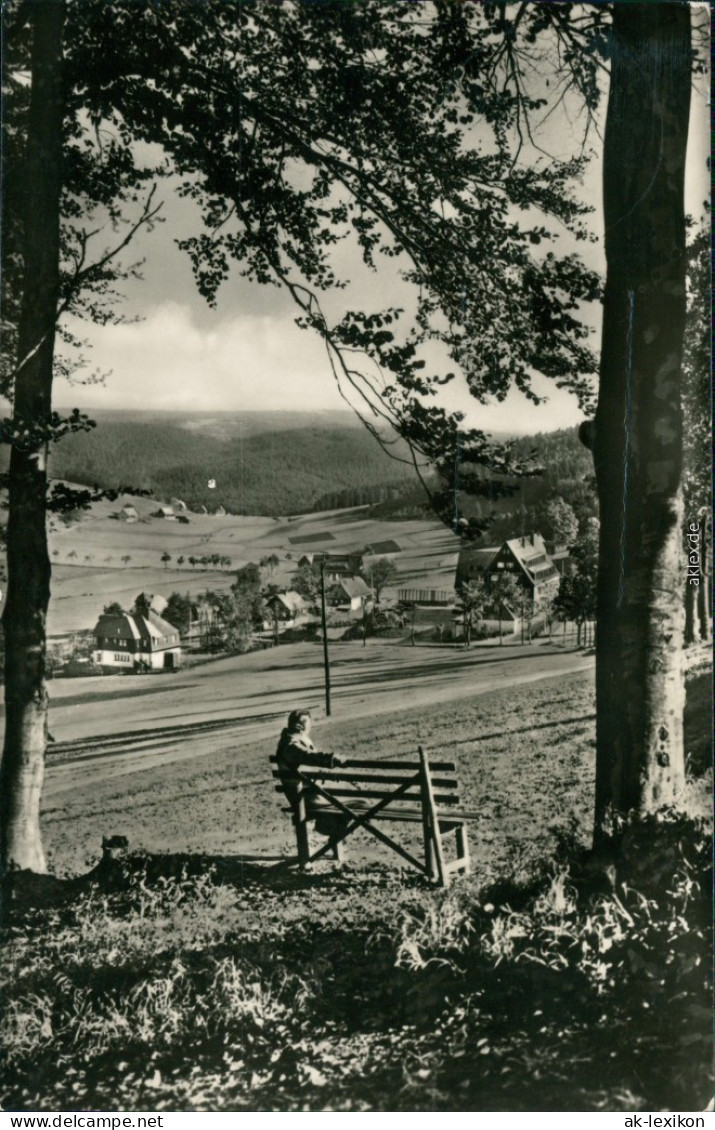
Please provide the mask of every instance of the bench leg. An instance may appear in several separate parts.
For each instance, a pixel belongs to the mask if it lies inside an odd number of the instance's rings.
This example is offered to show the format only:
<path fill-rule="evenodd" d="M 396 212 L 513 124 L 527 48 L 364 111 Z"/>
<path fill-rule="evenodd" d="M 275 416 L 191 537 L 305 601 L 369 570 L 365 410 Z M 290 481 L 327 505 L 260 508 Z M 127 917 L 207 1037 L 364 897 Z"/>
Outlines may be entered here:
<path fill-rule="evenodd" d="M 436 858 L 434 848 L 433 838 L 430 828 L 425 831 L 425 866 L 429 878 L 433 880 L 437 878 L 437 871 Z"/>
<path fill-rule="evenodd" d="M 296 828 L 297 848 L 299 865 L 302 870 L 309 862 L 310 856 L 310 849 L 308 825 L 306 820 L 301 820 L 296 817 Z"/>
<path fill-rule="evenodd" d="M 332 851 L 333 857 L 337 862 L 342 863 L 344 857 L 343 848 L 343 841 L 341 840 L 332 844 Z"/>

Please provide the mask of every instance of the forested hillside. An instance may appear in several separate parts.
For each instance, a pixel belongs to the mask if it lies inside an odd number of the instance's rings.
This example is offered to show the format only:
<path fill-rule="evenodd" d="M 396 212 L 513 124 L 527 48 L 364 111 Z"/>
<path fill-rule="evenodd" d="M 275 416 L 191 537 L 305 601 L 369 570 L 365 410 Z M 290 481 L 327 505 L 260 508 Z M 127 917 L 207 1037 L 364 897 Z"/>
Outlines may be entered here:
<path fill-rule="evenodd" d="M 158 499 L 182 498 L 191 509 L 224 507 L 229 513 L 274 515 L 370 504 L 375 516 L 401 518 L 425 515 L 426 498 L 410 464 L 390 459 L 374 439 L 347 414 L 258 413 L 254 414 L 108 413 L 93 431 L 68 436 L 52 451 L 51 476 L 103 487 L 129 486 L 152 490 Z M 543 507 L 556 496 L 570 504 L 579 519 L 596 513 L 591 458 L 573 428 L 514 439 L 514 447 L 521 458 L 532 452 L 543 473 L 530 478 L 489 482 L 485 471 L 482 493 L 462 501 L 464 513 L 493 521 L 485 537 L 489 543 L 543 526 Z M 464 484 L 473 472 L 465 469 Z"/>
<path fill-rule="evenodd" d="M 232 415 L 189 419 L 179 416 L 136 415 L 133 420 L 123 416 L 102 418 L 94 431 L 67 436 L 53 451 L 50 471 L 53 477 L 108 488 L 124 485 L 153 490 L 158 498 L 181 497 L 190 508 L 223 506 L 229 513 L 274 515 L 377 501 L 415 481 L 412 467 L 391 459 L 348 415 L 346 423 L 335 424 L 333 414 L 327 419 L 280 414 L 273 429 L 268 414 L 261 414 L 262 427 L 249 417 L 244 425 Z M 211 490 L 209 480 L 217 484 Z"/>
<path fill-rule="evenodd" d="M 578 523 L 597 515 L 598 510 L 593 478 L 593 465 L 591 455 L 579 440 L 576 427 L 521 437 L 513 440 L 513 449 L 520 459 L 531 458 L 540 473 L 522 478 L 490 475 L 487 469 L 465 467 L 461 479 L 460 511 L 466 516 L 488 523 L 479 542 L 489 545 L 536 530 L 551 538 L 553 533 L 551 519 L 547 511 L 550 503 L 560 500 L 571 508 Z M 388 494 L 369 510 L 372 517 L 397 519 L 422 516 L 425 506 L 425 494 L 419 483 L 406 484 L 397 494 Z"/>

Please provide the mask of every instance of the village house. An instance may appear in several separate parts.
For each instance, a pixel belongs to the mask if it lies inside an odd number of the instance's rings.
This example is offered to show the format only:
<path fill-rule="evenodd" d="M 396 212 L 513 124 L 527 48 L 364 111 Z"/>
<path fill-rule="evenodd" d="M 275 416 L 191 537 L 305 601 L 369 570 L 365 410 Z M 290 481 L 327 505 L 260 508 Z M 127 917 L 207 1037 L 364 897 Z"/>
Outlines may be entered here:
<path fill-rule="evenodd" d="M 287 627 L 293 625 L 299 620 L 305 617 L 308 612 L 308 606 L 301 594 L 291 591 L 275 593 L 266 599 L 265 603 L 274 620 Z M 273 623 L 266 623 L 263 628 L 269 629 Z"/>
<path fill-rule="evenodd" d="M 486 571 L 499 551 L 500 546 L 494 546 L 482 548 L 477 548 L 470 546 L 464 546 L 459 551 L 455 581 L 455 589 L 459 589 L 468 582 L 484 578 Z"/>
<path fill-rule="evenodd" d="M 483 578 L 490 589 L 496 576 L 504 574 L 512 575 L 535 605 L 542 599 L 554 596 L 557 591 L 562 571 L 547 550 L 542 535 L 533 533 L 522 537 L 506 540 L 500 547 L 478 548 L 465 546 L 460 550 L 455 579 L 455 587 L 458 591 L 464 584 Z M 491 602 L 483 610 L 479 622 L 485 631 L 515 633 L 520 630 L 522 609 L 513 607 L 506 602 L 499 608 Z M 455 620 L 457 637 L 461 631 L 462 618 L 458 613 Z"/>
<path fill-rule="evenodd" d="M 303 554 L 298 561 L 298 567 L 318 565 L 324 562 L 325 581 L 332 581 L 345 577 L 354 577 L 363 570 L 363 554 L 356 552 L 341 554 L 329 554 L 321 552 Z"/>
<path fill-rule="evenodd" d="M 100 666 L 105 674 L 121 672 L 132 673 L 154 670 L 177 670 L 181 663 L 181 649 L 178 629 L 166 621 L 150 606 L 144 604 L 130 613 L 103 613 L 99 618 L 93 632 L 95 649 L 93 655 L 94 662 Z"/>
<path fill-rule="evenodd" d="M 460 550 L 455 579 L 455 589 L 471 581 L 484 577 L 489 587 L 493 578 L 503 573 L 511 574 L 536 602 L 543 595 L 553 595 L 558 589 L 560 571 L 551 555 L 547 552 L 544 540 L 539 534 L 533 533 L 522 537 L 507 540 L 499 547 L 476 549 L 467 546 Z"/>
<path fill-rule="evenodd" d="M 138 522 L 138 513 L 135 507 L 130 504 L 125 504 L 120 510 L 117 516 L 121 520 L 130 523 Z"/>
<path fill-rule="evenodd" d="M 505 541 L 484 571 L 489 586 L 493 578 L 505 572 L 513 575 L 535 603 L 542 597 L 555 595 L 558 589 L 560 574 L 545 547 L 543 538 L 537 533 Z"/>
<path fill-rule="evenodd" d="M 560 576 L 567 576 L 573 573 L 575 566 L 575 560 L 571 553 L 571 549 L 566 547 L 559 547 L 550 553 L 551 559 Z"/>
<path fill-rule="evenodd" d="M 161 505 L 151 516 L 155 518 L 159 518 L 167 520 L 175 520 L 176 516 L 172 506 L 168 505 Z"/>
<path fill-rule="evenodd" d="M 358 574 L 363 571 L 363 554 L 355 552 L 344 554 L 325 554 L 325 576 L 327 582 L 340 579 L 348 579 L 359 580 Z"/>
<path fill-rule="evenodd" d="M 333 580 L 326 588 L 326 602 L 330 607 L 343 609 L 352 613 L 360 611 L 367 605 L 368 612 L 372 603 L 372 591 L 365 581 L 361 577 L 345 576 Z"/>

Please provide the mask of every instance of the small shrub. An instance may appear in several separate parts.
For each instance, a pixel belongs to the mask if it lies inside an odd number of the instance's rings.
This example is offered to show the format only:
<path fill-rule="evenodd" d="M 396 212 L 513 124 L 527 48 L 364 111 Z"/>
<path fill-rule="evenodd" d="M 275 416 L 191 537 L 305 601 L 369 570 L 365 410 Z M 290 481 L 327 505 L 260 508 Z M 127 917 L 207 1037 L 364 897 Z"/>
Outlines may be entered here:
<path fill-rule="evenodd" d="M 102 667 L 92 660 L 84 660 L 73 658 L 68 661 L 62 670 L 62 674 L 66 677 L 71 678 L 97 676 L 103 675 Z"/>

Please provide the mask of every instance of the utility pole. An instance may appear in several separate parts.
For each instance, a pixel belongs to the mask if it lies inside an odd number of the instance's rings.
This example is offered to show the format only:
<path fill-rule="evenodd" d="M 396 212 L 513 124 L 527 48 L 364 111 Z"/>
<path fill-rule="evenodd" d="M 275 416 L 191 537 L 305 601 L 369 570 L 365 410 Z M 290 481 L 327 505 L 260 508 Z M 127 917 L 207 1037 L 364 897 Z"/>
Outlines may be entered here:
<path fill-rule="evenodd" d="M 320 563 L 321 597 L 321 614 L 323 641 L 324 663 L 325 691 L 326 716 L 331 716 L 330 681 L 329 660 L 326 615 L 325 582 L 325 559 L 323 556 Z"/>

